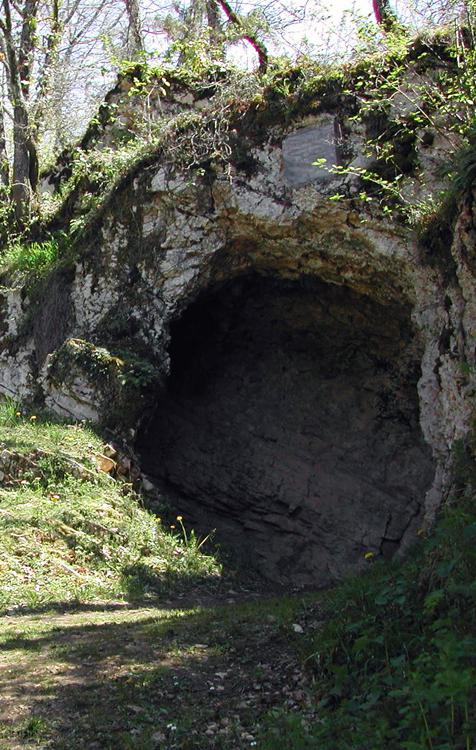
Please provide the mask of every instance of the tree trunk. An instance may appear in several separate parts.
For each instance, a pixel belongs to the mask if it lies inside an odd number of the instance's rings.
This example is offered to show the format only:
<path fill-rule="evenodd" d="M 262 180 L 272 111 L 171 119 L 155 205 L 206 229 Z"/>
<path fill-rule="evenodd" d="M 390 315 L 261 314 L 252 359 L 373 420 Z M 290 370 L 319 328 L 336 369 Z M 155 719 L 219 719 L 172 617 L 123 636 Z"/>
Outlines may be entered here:
<path fill-rule="evenodd" d="M 9 184 L 9 164 L 6 146 L 5 124 L 3 103 L 0 103 L 0 187 L 8 188 Z"/>
<path fill-rule="evenodd" d="M 241 19 L 234 11 L 227 0 L 216 0 L 222 9 L 230 22 L 243 30 L 243 34 L 241 38 L 248 42 L 255 50 L 257 54 L 259 63 L 259 68 L 260 72 L 266 72 L 268 65 L 268 54 L 266 48 L 263 43 L 255 37 L 245 32 L 245 28 Z"/>
<path fill-rule="evenodd" d="M 382 29 L 386 32 L 392 31 L 398 23 L 398 19 L 390 6 L 389 0 L 372 0 L 374 14 L 376 21 Z"/>
<path fill-rule="evenodd" d="M 128 56 L 132 59 L 134 59 L 141 56 L 144 51 L 144 45 L 142 35 L 138 0 L 125 0 L 126 9 L 128 18 L 127 50 Z"/>
<path fill-rule="evenodd" d="M 25 0 L 21 15 L 21 31 L 19 47 L 15 46 L 10 0 L 2 0 L 4 16 L 0 18 L 0 30 L 3 36 L 1 48 L 6 58 L 7 82 L 10 97 L 13 107 L 13 162 L 11 180 L 11 195 L 14 206 L 15 217 L 19 226 L 23 229 L 28 223 L 31 212 L 32 196 L 36 189 L 38 180 L 38 162 L 36 146 L 31 129 L 28 111 L 28 98 L 35 46 L 35 23 L 38 10 L 38 0 Z"/>
<path fill-rule="evenodd" d="M 32 189 L 30 181 L 30 144 L 31 138 L 29 130 L 28 114 L 25 108 L 22 104 L 16 104 L 14 108 L 13 137 L 14 152 L 13 157 L 12 182 L 11 194 L 14 205 L 15 216 L 19 224 L 23 226 L 27 223 L 30 216 L 31 207 Z"/>
<path fill-rule="evenodd" d="M 28 97 L 31 81 L 30 79 L 33 67 L 33 59 L 35 47 L 36 22 L 38 10 L 38 0 L 24 0 L 24 5 L 22 11 L 22 25 L 20 41 L 18 51 L 18 62 L 17 67 L 20 79 L 21 90 L 24 97 Z"/>
<path fill-rule="evenodd" d="M 59 17 L 60 0 L 52 0 L 51 11 L 50 30 L 47 39 L 45 56 L 41 68 L 38 72 L 38 83 L 36 88 L 35 101 L 34 107 L 32 108 L 31 123 L 32 130 L 35 134 L 35 140 L 38 142 L 41 127 L 51 94 L 52 82 L 55 70 L 58 63 L 58 50 L 63 34 L 63 26 Z"/>
<path fill-rule="evenodd" d="M 218 4 L 216 0 L 206 0 L 206 8 L 207 22 L 209 30 L 210 40 L 217 49 L 223 46 L 222 42 L 223 36 L 221 30 L 219 8 Z"/>

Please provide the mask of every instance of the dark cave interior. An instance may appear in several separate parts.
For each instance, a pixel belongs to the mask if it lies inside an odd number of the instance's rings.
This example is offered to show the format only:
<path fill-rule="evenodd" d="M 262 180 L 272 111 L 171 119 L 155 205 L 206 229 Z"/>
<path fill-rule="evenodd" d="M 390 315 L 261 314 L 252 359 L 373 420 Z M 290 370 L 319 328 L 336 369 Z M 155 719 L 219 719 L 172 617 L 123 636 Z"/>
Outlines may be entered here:
<path fill-rule="evenodd" d="M 348 288 L 306 278 L 292 281 L 270 276 L 244 275 L 203 292 L 170 326 L 170 373 L 168 382 L 137 442 L 143 468 L 172 497 L 174 506 L 203 531 L 216 530 L 216 539 L 232 550 L 237 558 L 272 581 L 315 586 L 326 584 L 362 567 L 366 551 L 392 558 L 404 538 L 417 527 L 423 500 L 434 473 L 429 449 L 424 442 L 419 423 L 417 387 L 420 352 L 410 320 L 410 308 L 391 304 L 384 306 Z"/>

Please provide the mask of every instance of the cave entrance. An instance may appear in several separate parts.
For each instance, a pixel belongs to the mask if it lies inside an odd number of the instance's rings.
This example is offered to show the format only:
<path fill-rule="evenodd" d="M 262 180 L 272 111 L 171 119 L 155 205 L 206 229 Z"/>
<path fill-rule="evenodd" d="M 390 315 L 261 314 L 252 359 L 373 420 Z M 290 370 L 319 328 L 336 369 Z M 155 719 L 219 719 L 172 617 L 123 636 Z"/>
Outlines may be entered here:
<path fill-rule="evenodd" d="M 269 579 L 304 585 L 322 585 L 364 565 L 367 552 L 391 557 L 417 526 L 424 496 L 434 475 L 431 457 L 419 428 L 417 386 L 420 352 L 410 321 L 410 309 L 393 305 L 383 306 L 350 289 L 313 280 L 294 281 L 258 276 L 240 277 L 200 295 L 170 328 L 170 374 L 166 391 L 160 395 L 153 416 L 138 440 L 144 469 L 173 493 L 177 509 L 204 529 L 217 528 L 217 538 Z"/>

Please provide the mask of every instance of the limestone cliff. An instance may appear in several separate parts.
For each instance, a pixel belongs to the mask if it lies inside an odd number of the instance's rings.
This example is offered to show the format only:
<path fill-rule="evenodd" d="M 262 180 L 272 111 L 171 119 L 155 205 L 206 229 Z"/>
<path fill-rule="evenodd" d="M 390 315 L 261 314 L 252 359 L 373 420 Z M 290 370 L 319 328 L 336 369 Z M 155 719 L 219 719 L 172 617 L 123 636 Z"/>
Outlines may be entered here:
<path fill-rule="evenodd" d="M 347 94 L 308 97 L 285 118 L 281 110 L 248 108 L 232 124 L 229 161 L 208 159 L 200 169 L 186 169 L 161 151 L 148 155 L 124 177 L 78 240 L 75 261 L 55 270 L 34 303 L 23 289 L 7 288 L 3 293 L 0 391 L 39 400 L 59 414 L 101 422 L 124 434 L 140 455 L 143 467 L 178 508 L 229 542 L 269 578 L 319 586 L 363 565 L 366 551 L 390 557 L 411 542 L 422 525 L 429 523 L 449 486 L 451 446 L 468 432 L 473 417 L 476 314 L 475 289 L 476 207 L 474 192 L 463 199 L 453 233 L 442 250 L 420 242 L 415 231 L 362 196 L 361 170 L 369 164 L 365 146 L 376 120 L 356 119 Z M 411 142 L 402 145 L 400 194 L 409 202 L 439 187 L 438 167 L 451 149 L 442 122 L 431 131 L 426 122 L 413 128 Z M 385 127 L 408 116 L 421 104 L 403 90 L 388 103 Z M 166 95 L 167 106 L 205 110 L 208 92 L 195 96 L 185 88 Z M 410 61 L 407 72 L 408 87 L 420 72 Z M 112 134 L 106 125 L 100 137 L 110 143 Z M 333 164 L 343 167 L 335 173 L 326 167 Z M 121 86 L 113 94 L 121 105 Z M 327 166 L 312 165 L 322 156 Z"/>

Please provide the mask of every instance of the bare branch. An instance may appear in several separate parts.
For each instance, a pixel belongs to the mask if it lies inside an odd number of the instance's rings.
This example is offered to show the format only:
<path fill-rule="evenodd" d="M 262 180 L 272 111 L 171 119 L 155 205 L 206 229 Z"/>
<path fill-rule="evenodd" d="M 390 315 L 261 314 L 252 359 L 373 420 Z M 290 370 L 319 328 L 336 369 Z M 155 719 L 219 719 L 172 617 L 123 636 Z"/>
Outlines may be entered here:
<path fill-rule="evenodd" d="M 230 22 L 243 31 L 242 38 L 243 39 L 250 43 L 257 53 L 259 62 L 259 68 L 261 72 L 265 72 L 268 65 L 268 54 L 264 45 L 258 40 L 256 36 L 250 34 L 246 31 L 242 20 L 229 5 L 228 0 L 215 0 L 222 9 Z"/>

